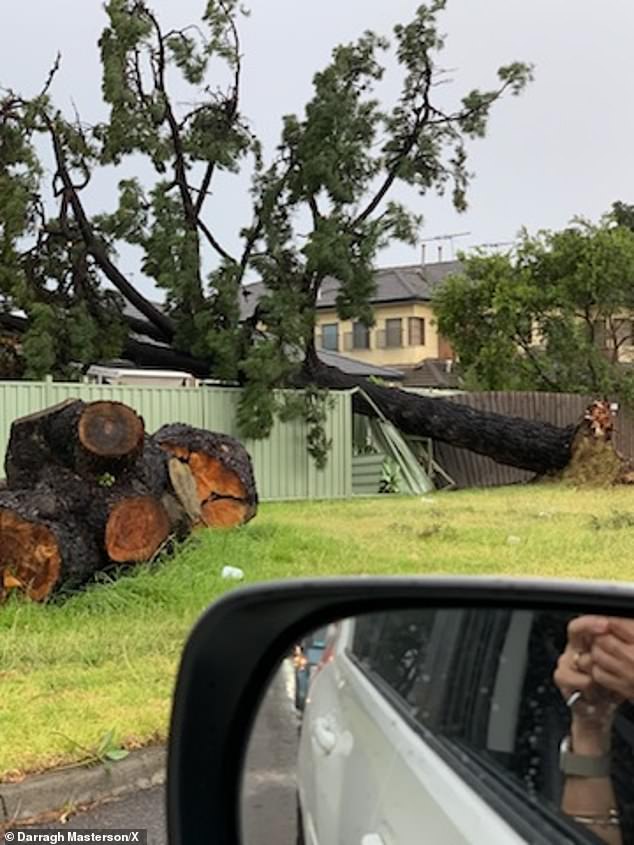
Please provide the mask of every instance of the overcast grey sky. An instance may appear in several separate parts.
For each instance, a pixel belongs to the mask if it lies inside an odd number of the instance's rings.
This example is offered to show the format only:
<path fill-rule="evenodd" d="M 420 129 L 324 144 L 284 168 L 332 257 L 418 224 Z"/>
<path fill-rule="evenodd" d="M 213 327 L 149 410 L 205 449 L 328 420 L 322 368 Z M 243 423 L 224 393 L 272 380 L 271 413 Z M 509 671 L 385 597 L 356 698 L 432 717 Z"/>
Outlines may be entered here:
<path fill-rule="evenodd" d="M 487 138 L 472 145 L 471 169 L 477 174 L 469 195 L 470 210 L 462 216 L 453 211 L 449 198 L 412 196 L 411 206 L 425 217 L 424 237 L 467 231 L 472 234 L 456 242 L 459 247 L 510 240 L 524 224 L 530 229 L 563 227 L 575 213 L 597 219 L 617 198 L 634 203 L 634 104 L 632 94 L 634 78 L 634 2 L 624 0 L 449 0 L 442 27 L 448 36 L 443 66 L 454 68 L 455 94 L 493 83 L 496 67 L 518 58 L 536 64 L 536 80 L 521 98 L 509 98 L 496 108 Z M 299 111 L 310 94 L 312 74 L 326 63 L 333 45 L 354 38 L 368 28 L 388 34 L 395 22 L 408 20 L 418 3 L 402 0 L 251 0 L 252 16 L 242 24 L 245 61 L 243 108 L 255 129 L 270 146 L 278 139 L 281 115 Z M 57 102 L 66 108 L 74 99 L 83 118 L 92 122 L 103 115 L 97 42 L 105 17 L 100 0 L 4 0 L 0 20 L 0 84 L 31 94 L 40 88 L 58 48 L 63 54 L 63 67 L 53 89 Z M 218 187 L 210 222 L 230 246 L 236 243 L 236 232 L 246 221 L 245 182 L 224 179 Z M 201 0 L 150 0 L 167 25 L 193 22 L 205 3 Z M 381 264 L 416 262 L 420 250 L 396 243 L 381 255 Z M 101 179 L 90 198 L 93 212 L 113 201 L 108 182 Z M 395 96 L 399 81 L 395 78 L 384 86 L 385 97 Z"/>

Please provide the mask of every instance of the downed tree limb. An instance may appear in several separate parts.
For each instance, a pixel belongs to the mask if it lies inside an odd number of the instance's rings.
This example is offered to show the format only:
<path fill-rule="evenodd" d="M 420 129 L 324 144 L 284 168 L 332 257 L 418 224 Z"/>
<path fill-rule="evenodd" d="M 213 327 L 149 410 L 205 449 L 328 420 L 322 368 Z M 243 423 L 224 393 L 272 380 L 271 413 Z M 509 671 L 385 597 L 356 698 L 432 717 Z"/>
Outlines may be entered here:
<path fill-rule="evenodd" d="M 258 501 L 254 475 L 250 458 L 243 446 L 234 438 L 181 424 L 165 425 L 153 436 L 153 441 L 172 456 L 187 465 L 193 477 L 202 521 L 204 525 L 227 527 L 246 523 L 256 515 Z"/>
<path fill-rule="evenodd" d="M 562 470 L 570 460 L 572 443 L 577 427 L 573 425 L 563 428 L 546 423 L 475 410 L 466 406 L 438 398 L 432 398 L 377 384 L 365 378 L 349 375 L 336 368 L 325 365 L 316 359 L 311 359 L 305 366 L 299 382 L 335 390 L 360 388 L 392 423 L 404 434 L 437 440 L 487 456 L 498 462 L 533 472 L 539 475 Z M 354 412 L 375 417 L 376 412 L 360 393 L 353 398 Z"/>
<path fill-rule="evenodd" d="M 122 355 L 138 366 L 187 371 L 200 378 L 211 377 L 211 368 L 209 362 L 175 349 L 161 341 L 161 331 L 137 318 L 130 318 L 123 316 L 132 331 L 156 340 L 157 344 L 128 336 L 124 344 Z M 0 327 L 18 335 L 25 334 L 29 327 L 29 322 L 26 318 L 10 314 L 0 313 Z"/>
<path fill-rule="evenodd" d="M 61 587 L 73 589 L 87 582 L 105 562 L 92 533 L 83 525 L 81 520 L 66 510 L 62 485 L 58 492 L 11 491 L 7 490 L 0 491 L 0 601 L 13 590 L 21 590 L 30 599 L 38 601 L 44 600 Z"/>
<path fill-rule="evenodd" d="M 133 465 L 142 453 L 144 440 L 144 422 L 131 408 L 118 402 L 98 402 L 85 404 L 82 400 L 70 400 L 19 419 L 12 423 L 5 464 L 8 485 L 13 489 L 34 487 L 41 478 L 43 471 L 55 465 L 67 468 L 83 477 L 93 479 L 105 473 L 119 474 Z"/>
<path fill-rule="evenodd" d="M 122 403 L 70 400 L 13 422 L 6 462 L 7 486 L 0 488 L 0 601 L 16 590 L 35 600 L 45 600 L 62 589 L 74 589 L 92 581 L 96 572 L 112 565 L 132 565 L 153 559 L 161 549 L 170 549 L 172 540 L 184 540 L 195 526 L 236 526 L 253 518 L 258 504 L 250 458 L 240 443 L 231 437 L 179 424 L 162 428 L 165 440 L 145 436 L 143 419 Z"/>

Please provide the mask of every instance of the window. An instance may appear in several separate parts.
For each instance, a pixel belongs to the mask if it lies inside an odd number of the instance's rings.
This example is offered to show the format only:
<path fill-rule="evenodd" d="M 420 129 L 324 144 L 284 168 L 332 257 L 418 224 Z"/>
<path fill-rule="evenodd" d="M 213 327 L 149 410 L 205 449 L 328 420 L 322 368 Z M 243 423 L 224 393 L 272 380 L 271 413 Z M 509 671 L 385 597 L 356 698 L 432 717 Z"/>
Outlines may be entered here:
<path fill-rule="evenodd" d="M 409 346 L 425 346 L 425 322 L 424 318 L 412 317 L 409 320 Z"/>
<path fill-rule="evenodd" d="M 361 616 L 356 619 L 352 652 L 364 669 L 379 677 L 410 706 L 415 706 L 410 697 L 417 683 L 423 674 L 422 668 L 427 660 L 429 643 L 437 611 L 433 609 L 378 613 Z"/>
<path fill-rule="evenodd" d="M 334 323 L 332 324 L 326 324 L 322 325 L 322 344 L 321 342 L 322 349 L 336 352 L 339 350 L 338 323 Z"/>
<path fill-rule="evenodd" d="M 356 321 L 353 326 L 353 349 L 370 349 L 370 331 L 368 327 Z"/>
<path fill-rule="evenodd" d="M 557 760 L 559 743 L 566 730 L 567 709 L 553 682 L 553 673 L 566 641 L 565 630 L 570 618 L 568 613 L 495 610 L 465 609 L 393 611 L 357 617 L 351 653 L 360 667 L 411 724 L 431 731 L 447 747 L 468 755 L 471 760 L 500 775 L 509 774 L 514 781 L 556 805 L 561 784 Z"/>
<path fill-rule="evenodd" d="M 560 812 L 562 779 L 558 763 L 559 744 L 569 727 L 570 716 L 560 693 L 553 682 L 553 673 L 566 643 L 566 628 L 571 616 L 570 612 L 493 609 L 432 609 L 398 610 L 358 617 L 355 621 L 354 638 L 347 654 L 411 728 L 499 813 L 524 836 L 537 818 L 566 833 L 570 830 L 568 818 Z M 526 792 L 537 798 L 526 813 Z M 627 766 L 634 767 L 630 750 Z"/>
<path fill-rule="evenodd" d="M 397 348 L 403 346 L 402 329 L 402 321 L 399 317 L 385 320 L 385 344 L 387 348 Z"/>

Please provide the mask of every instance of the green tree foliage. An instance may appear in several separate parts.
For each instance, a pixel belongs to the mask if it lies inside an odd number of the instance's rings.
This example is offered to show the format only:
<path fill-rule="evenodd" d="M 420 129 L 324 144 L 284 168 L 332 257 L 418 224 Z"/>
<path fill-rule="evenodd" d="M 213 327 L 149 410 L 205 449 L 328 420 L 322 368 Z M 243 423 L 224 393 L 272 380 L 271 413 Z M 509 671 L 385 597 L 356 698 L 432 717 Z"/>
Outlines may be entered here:
<path fill-rule="evenodd" d="M 631 314 L 634 307 L 634 230 L 617 223 L 613 213 L 596 225 L 579 219 L 560 232 L 541 232 L 533 237 L 523 232 L 516 248 L 508 254 L 487 255 L 477 254 L 463 258 L 464 272 L 448 279 L 436 295 L 434 304 L 439 330 L 452 341 L 470 386 L 485 389 L 525 389 L 620 395 L 627 400 L 634 399 L 634 377 L 618 363 L 624 351 L 634 345 Z"/>
<path fill-rule="evenodd" d="M 242 62 L 239 25 L 243 11 L 236 0 L 207 0 L 199 24 L 166 31 L 146 0 L 107 0 L 107 24 L 100 39 L 103 96 L 109 111 L 107 120 L 91 128 L 62 114 L 52 100 L 57 65 L 39 96 L 27 101 L 11 91 L 0 97 L 0 312 L 17 308 L 26 314 L 29 328 L 22 347 L 29 375 L 67 372 L 72 362 L 82 363 L 122 352 L 130 326 L 122 318 L 122 297 L 143 313 L 153 338 L 207 362 L 214 375 L 241 380 L 244 386 L 240 417 L 244 434 L 264 437 L 279 411 L 271 389 L 290 382 L 305 359 L 314 357 L 315 304 L 324 279 L 335 276 L 341 283 L 337 306 L 340 316 L 372 324 L 373 271 L 378 251 L 394 239 L 414 243 L 422 219 L 391 197 L 397 183 L 414 187 L 420 195 L 450 191 L 454 207 L 464 211 L 469 180 L 467 143 L 485 135 L 490 111 L 505 94 L 518 95 L 531 78 L 531 67 L 517 62 L 499 68 L 494 86 L 457 95 L 450 107 L 446 85 L 438 103 L 438 82 L 448 82 L 441 63 L 444 40 L 438 25 L 447 0 L 431 0 L 418 8 L 410 22 L 396 27 L 391 41 L 372 32 L 334 49 L 330 63 L 314 77 L 313 92 L 303 114 L 285 116 L 276 155 L 267 162 L 240 109 Z M 213 231 L 213 187 L 219 173 L 237 173 L 246 168 L 252 173 L 253 213 L 240 232 L 242 241 L 238 255 L 226 250 Z M 156 175 L 150 182 L 120 177 L 117 208 L 87 210 L 84 191 L 96 170 L 118 171 L 132 159 L 145 158 Z M 143 272 L 164 291 L 166 307 L 161 313 L 136 290 L 117 263 L 118 249 L 125 243 L 141 249 Z M 250 320 L 239 319 L 245 274 L 259 275 L 266 287 Z M 313 452 L 319 457 L 328 443 L 317 431 L 324 404 L 316 394 L 296 409 L 315 431 Z M 392 52 L 402 81 L 397 101 L 381 103 L 377 91 Z M 49 141 L 57 167 L 51 184 L 47 184 L 36 152 L 43 137 Z"/>

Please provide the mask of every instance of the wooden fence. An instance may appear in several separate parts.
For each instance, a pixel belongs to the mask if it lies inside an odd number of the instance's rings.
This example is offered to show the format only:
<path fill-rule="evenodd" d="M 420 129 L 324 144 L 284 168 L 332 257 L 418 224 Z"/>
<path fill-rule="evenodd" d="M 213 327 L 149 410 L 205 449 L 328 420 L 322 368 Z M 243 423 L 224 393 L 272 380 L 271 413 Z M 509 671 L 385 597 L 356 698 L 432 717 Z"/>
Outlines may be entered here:
<path fill-rule="evenodd" d="M 541 392 L 483 392 L 446 395 L 444 399 L 465 405 L 474 409 L 550 423 L 562 427 L 578 422 L 585 409 L 597 397 L 578 395 Z M 456 448 L 437 441 L 434 445 L 434 457 L 453 480 L 458 488 L 496 486 L 526 482 L 534 477 L 533 473 L 499 464 L 491 459 L 463 449 Z M 626 457 L 634 457 L 634 416 L 620 408 L 616 418 L 615 431 L 615 446 Z"/>

